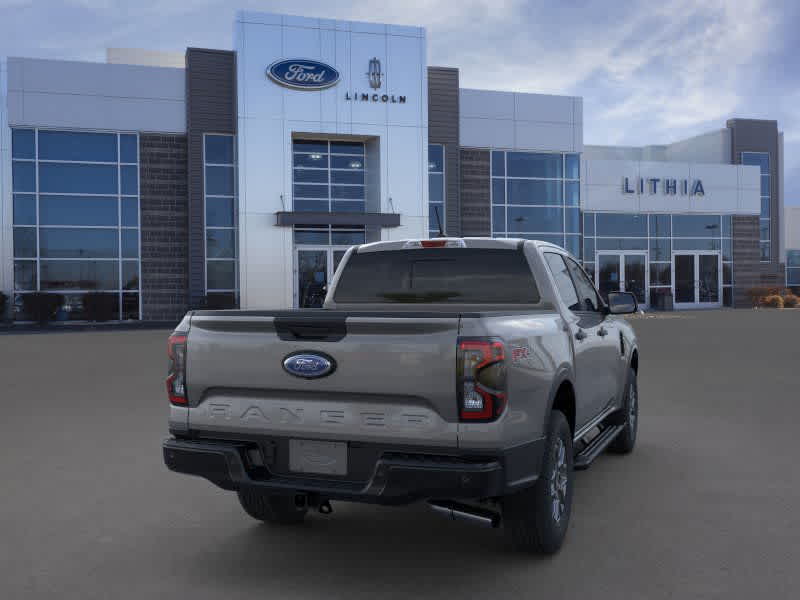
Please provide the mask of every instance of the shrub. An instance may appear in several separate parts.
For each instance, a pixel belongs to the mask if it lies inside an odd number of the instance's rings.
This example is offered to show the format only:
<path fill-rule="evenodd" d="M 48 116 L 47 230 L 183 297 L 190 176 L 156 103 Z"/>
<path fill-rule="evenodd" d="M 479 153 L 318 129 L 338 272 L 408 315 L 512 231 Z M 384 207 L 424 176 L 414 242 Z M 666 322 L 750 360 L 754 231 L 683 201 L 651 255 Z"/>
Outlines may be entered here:
<path fill-rule="evenodd" d="M 106 321 L 118 318 L 118 305 L 119 299 L 117 294 L 97 292 L 88 292 L 82 296 L 83 307 L 86 319 L 92 321 Z"/>
<path fill-rule="evenodd" d="M 761 286 L 748 289 L 746 293 L 750 299 L 753 307 L 762 306 L 766 306 L 765 302 L 768 297 L 775 296 L 783 296 L 793 293 L 788 289 L 784 288 Z"/>
<path fill-rule="evenodd" d="M 776 294 L 772 294 L 765 297 L 762 302 L 763 306 L 774 308 L 784 308 L 784 300 L 782 296 Z"/>
<path fill-rule="evenodd" d="M 761 305 L 765 297 L 769 295 L 768 288 L 764 287 L 755 287 L 747 289 L 746 293 L 750 300 L 753 307 L 756 307 Z"/>
<path fill-rule="evenodd" d="M 64 297 L 59 294 L 40 292 L 29 293 L 23 295 L 23 311 L 29 318 L 43 325 L 53 319 L 57 311 L 64 304 Z"/>
<path fill-rule="evenodd" d="M 784 307 L 789 308 L 794 308 L 800 304 L 800 298 L 792 293 L 783 296 L 783 303 Z"/>

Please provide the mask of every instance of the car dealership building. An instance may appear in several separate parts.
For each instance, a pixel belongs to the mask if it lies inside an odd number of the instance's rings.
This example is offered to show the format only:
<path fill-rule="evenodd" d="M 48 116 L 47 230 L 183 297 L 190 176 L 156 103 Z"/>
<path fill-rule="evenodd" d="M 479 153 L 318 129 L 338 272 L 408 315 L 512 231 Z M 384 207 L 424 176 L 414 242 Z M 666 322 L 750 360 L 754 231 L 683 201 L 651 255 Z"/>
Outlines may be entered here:
<path fill-rule="evenodd" d="M 782 287 L 800 253 L 788 252 L 783 224 L 783 137 L 775 121 L 731 118 L 724 128 L 671 144 L 634 147 L 583 145 L 583 98 L 459 88 L 459 69 L 428 66 L 424 28 L 241 12 L 235 22 L 234 51 L 189 48 L 183 55 L 109 49 L 107 63 L 8 58 L 0 63 L 0 289 L 11 297 L 15 318 L 24 319 L 23 296 L 40 290 L 64 295 L 59 320 L 83 320 L 85 293 L 114 293 L 120 319 L 175 320 L 191 307 L 212 306 L 270 307 L 319 306 L 326 284 L 346 248 L 359 242 L 439 236 L 439 223 L 446 235 L 530 238 L 555 242 L 579 257 L 602 291 L 632 290 L 646 307 L 675 309 L 750 305 L 746 290 L 759 286 Z"/>

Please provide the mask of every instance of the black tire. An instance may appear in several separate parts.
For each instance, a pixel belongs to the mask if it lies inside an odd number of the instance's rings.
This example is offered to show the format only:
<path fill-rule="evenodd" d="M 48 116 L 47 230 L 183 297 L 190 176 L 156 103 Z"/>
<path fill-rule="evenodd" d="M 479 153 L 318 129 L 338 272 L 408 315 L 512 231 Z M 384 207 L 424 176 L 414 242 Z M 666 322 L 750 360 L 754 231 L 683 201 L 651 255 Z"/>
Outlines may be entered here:
<path fill-rule="evenodd" d="M 567 532 L 571 510 L 574 476 L 573 461 L 572 433 L 566 418 L 560 411 L 552 411 L 550 419 L 545 451 L 542 462 L 541 474 L 535 485 L 503 498 L 502 503 L 503 525 L 507 536 L 517 550 L 545 554 L 553 554 L 559 550 Z M 554 505 L 557 496 L 558 506 Z"/>
<path fill-rule="evenodd" d="M 238 497 L 241 504 L 246 513 L 255 519 L 274 524 L 297 524 L 302 523 L 307 512 L 307 507 L 300 508 L 296 506 L 294 496 L 282 495 L 270 495 L 258 490 L 245 488 L 238 491 Z"/>
<path fill-rule="evenodd" d="M 638 414 L 639 408 L 637 378 L 636 372 L 630 367 L 628 376 L 622 408 L 624 412 L 623 430 L 617 436 L 608 447 L 608 451 L 619 454 L 626 454 L 631 453 L 634 448 L 637 436 L 638 426 Z"/>

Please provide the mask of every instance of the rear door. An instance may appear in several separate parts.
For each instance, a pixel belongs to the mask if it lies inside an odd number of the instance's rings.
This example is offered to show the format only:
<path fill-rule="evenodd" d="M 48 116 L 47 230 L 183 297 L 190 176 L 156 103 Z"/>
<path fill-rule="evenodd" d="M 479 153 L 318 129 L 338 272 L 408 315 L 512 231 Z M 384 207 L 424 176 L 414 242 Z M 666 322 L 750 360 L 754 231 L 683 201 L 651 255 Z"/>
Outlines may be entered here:
<path fill-rule="evenodd" d="M 618 332 L 616 327 L 600 310 L 601 304 L 597 293 L 586 275 L 573 260 L 559 253 L 545 252 L 544 256 L 552 275 L 561 299 L 570 310 L 572 318 L 566 319 L 574 350 L 574 361 L 576 393 L 576 424 L 580 428 L 601 412 L 616 397 L 617 376 L 619 365 Z"/>
<path fill-rule="evenodd" d="M 331 311 L 300 310 L 274 314 L 197 312 L 192 319 L 188 340 L 187 379 L 190 430 L 208 432 L 271 435 L 332 440 L 420 444 L 453 447 L 457 446 L 457 409 L 455 395 L 456 350 L 459 322 L 457 313 L 430 314 L 382 312 L 354 314 Z M 295 352 L 325 357 L 334 366 L 330 373 L 316 379 L 289 374 L 283 362 Z"/>

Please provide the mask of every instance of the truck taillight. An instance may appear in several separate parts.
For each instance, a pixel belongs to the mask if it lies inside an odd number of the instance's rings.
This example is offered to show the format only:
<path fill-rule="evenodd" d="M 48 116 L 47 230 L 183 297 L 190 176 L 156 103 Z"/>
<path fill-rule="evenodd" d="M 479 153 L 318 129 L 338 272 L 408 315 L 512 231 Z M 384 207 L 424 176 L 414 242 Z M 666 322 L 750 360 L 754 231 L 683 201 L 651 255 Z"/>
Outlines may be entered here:
<path fill-rule="evenodd" d="M 500 340 L 492 338 L 458 338 L 458 387 L 459 413 L 461 421 L 492 421 L 498 418 L 505 409 L 507 400 L 506 393 L 506 371 L 504 345 Z"/>
<path fill-rule="evenodd" d="M 185 379 L 187 338 L 185 334 L 175 333 L 170 336 L 168 340 L 168 347 L 169 367 L 166 382 L 167 393 L 170 401 L 173 405 L 183 406 L 187 405 L 186 384 Z"/>

